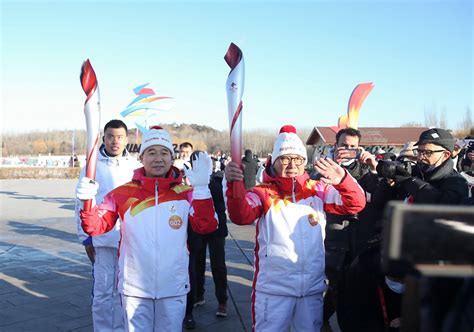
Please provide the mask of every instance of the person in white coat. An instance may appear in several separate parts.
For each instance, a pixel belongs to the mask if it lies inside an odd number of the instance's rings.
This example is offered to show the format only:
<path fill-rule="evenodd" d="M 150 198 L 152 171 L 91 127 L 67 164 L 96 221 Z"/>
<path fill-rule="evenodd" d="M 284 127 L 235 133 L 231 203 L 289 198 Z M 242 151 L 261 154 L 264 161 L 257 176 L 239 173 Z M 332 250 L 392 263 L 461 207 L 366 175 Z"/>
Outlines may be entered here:
<path fill-rule="evenodd" d="M 123 315 L 120 298 L 117 288 L 118 258 L 118 249 L 120 237 L 120 223 L 116 223 L 115 227 L 105 234 L 91 237 L 84 233 L 81 227 L 81 222 L 79 214 L 83 204 L 80 200 L 76 200 L 75 218 L 77 225 L 78 235 L 92 264 L 93 281 L 92 302 L 93 331 L 124 331 Z M 127 141 L 127 126 L 120 120 L 112 120 L 104 126 L 103 143 L 99 150 L 96 172 L 96 180 L 99 184 L 99 189 L 95 198 L 96 202 L 100 203 L 108 192 L 132 179 L 133 171 L 141 165 L 137 159 L 132 157 L 126 149 Z M 85 175 L 85 167 L 80 172 L 79 183 Z"/>
<path fill-rule="evenodd" d="M 120 232 L 118 289 L 121 294 L 126 331 L 181 332 L 185 313 L 186 295 L 189 291 L 187 232 L 189 224 L 197 234 L 206 234 L 214 231 L 219 227 L 208 185 L 212 168 L 210 157 L 205 153 L 199 153 L 194 160 L 192 169 L 185 170 L 186 176 L 192 187 L 182 184 L 182 176 L 179 170 L 172 166 L 173 146 L 169 132 L 158 126 L 154 126 L 144 134 L 139 155 L 144 167 L 135 170 L 132 181 L 118 187 L 108 193 L 100 204 L 92 206 L 90 211 L 80 210 L 81 226 L 86 233 L 93 236 L 102 234 L 114 228 L 119 219 L 121 224 Z M 76 196 L 81 200 L 93 200 L 97 193 L 97 183 L 90 178 L 84 177 L 77 187 Z"/>
<path fill-rule="evenodd" d="M 323 304 L 323 293 L 326 289 L 325 280 L 325 260 L 324 245 L 326 218 L 326 213 L 341 214 L 356 214 L 364 208 L 366 203 L 363 191 L 351 175 L 331 159 L 319 159 L 314 162 L 314 167 L 322 177 L 321 180 L 311 180 L 305 169 L 307 162 L 307 154 L 305 146 L 296 133 L 296 127 L 285 124 L 281 129 L 275 141 L 272 155 L 267 161 L 262 184 L 246 191 L 244 187 L 244 176 L 241 168 L 236 162 L 230 162 L 225 169 L 226 188 L 224 188 L 229 219 L 235 224 L 240 225 L 256 224 L 254 271 L 251 301 L 252 331 L 310 331 L 319 332 L 322 324 Z"/>

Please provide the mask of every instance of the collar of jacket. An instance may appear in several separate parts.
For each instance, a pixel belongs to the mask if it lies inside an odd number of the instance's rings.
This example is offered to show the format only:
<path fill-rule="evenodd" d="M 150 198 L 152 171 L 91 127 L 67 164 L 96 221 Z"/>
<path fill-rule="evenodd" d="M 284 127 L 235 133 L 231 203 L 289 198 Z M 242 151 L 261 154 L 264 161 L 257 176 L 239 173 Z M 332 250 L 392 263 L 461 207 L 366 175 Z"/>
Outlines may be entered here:
<path fill-rule="evenodd" d="M 168 190 L 173 187 L 182 183 L 182 177 L 179 171 L 176 167 L 172 166 L 166 177 L 146 177 L 144 167 L 139 168 L 135 170 L 132 180 L 140 183 L 143 190 L 148 191 L 146 192 L 154 193 L 157 185 L 160 191 L 164 190 Z"/>
<path fill-rule="evenodd" d="M 265 169 L 263 176 L 263 182 L 270 183 L 274 183 L 277 187 L 279 192 L 285 195 L 291 195 L 293 192 L 293 184 L 294 186 L 294 192 L 298 192 L 301 191 L 306 181 L 310 178 L 306 171 L 302 175 L 291 178 L 283 177 L 269 174 L 268 169 Z"/>
<path fill-rule="evenodd" d="M 116 162 L 117 164 L 119 160 L 122 156 L 123 157 L 127 158 L 131 156 L 130 155 L 126 148 L 124 150 L 121 157 L 114 157 L 107 155 L 104 144 L 102 144 L 99 149 L 98 160 L 103 161 Z"/>
<path fill-rule="evenodd" d="M 426 174 L 422 174 L 418 170 L 419 175 L 424 181 L 429 182 L 435 182 L 445 178 L 450 175 L 453 171 L 453 159 L 449 158 L 439 166 L 432 171 Z"/>

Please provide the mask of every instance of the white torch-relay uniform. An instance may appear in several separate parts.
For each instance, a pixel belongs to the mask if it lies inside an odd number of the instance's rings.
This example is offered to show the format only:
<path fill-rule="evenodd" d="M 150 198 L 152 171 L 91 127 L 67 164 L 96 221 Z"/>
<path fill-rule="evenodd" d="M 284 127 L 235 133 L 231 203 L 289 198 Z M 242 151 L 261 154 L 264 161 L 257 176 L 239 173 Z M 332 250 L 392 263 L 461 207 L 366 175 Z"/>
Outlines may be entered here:
<path fill-rule="evenodd" d="M 251 309 L 253 331 L 308 331 L 319 332 L 322 324 L 323 300 L 323 293 L 325 289 L 325 259 L 324 244 L 326 219 L 325 212 L 340 214 L 356 214 L 365 207 L 365 199 L 363 191 L 347 171 L 339 184 L 333 186 L 320 181 L 312 181 L 306 172 L 301 175 L 293 177 L 277 176 L 269 163 L 263 175 L 263 182 L 245 193 L 243 181 L 228 182 L 224 188 L 228 213 L 232 222 L 239 225 L 247 225 L 256 223 L 254 275 L 252 289 L 252 305 Z M 272 155 L 273 161 L 284 155 L 297 155 L 307 159 L 305 147 L 295 132 L 286 132 L 284 126 L 276 141 Z M 239 191 L 234 191 L 234 186 L 240 186 Z"/>
<path fill-rule="evenodd" d="M 161 176 L 153 176 L 153 166 L 162 170 L 170 159 L 173 148 L 170 135 L 163 128 L 154 126 L 144 134 L 140 151 L 141 157 L 149 147 L 161 146 L 169 150 L 168 154 L 164 148 L 157 156 L 155 149 L 149 149 L 150 153 L 143 157 L 144 167 L 135 170 L 133 180 L 114 189 L 105 196 L 101 204 L 95 206 L 89 211 L 81 210 L 80 215 L 83 229 L 87 234 L 95 236 L 113 229 L 120 218 L 121 222 L 119 252 L 119 264 L 118 289 L 122 296 L 125 325 L 125 331 L 181 332 L 185 312 L 186 296 L 190 289 L 189 285 L 187 236 L 188 222 L 196 233 L 203 234 L 214 232 L 218 226 L 217 218 L 208 185 L 212 168 L 211 158 L 205 153 L 198 154 L 194 160 L 193 169 L 186 170 L 186 175 L 193 188 L 182 184 L 182 175 L 177 168 L 171 167 Z M 96 190 L 95 185 L 85 178 L 80 183 L 76 191 L 77 197 L 83 201 L 94 197 Z"/>

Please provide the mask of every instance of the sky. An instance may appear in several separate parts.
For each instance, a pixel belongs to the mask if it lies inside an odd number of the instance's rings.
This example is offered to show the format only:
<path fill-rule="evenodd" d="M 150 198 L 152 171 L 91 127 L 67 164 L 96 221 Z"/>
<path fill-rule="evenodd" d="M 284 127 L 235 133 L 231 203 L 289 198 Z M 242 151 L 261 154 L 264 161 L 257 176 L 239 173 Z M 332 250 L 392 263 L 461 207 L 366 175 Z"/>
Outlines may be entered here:
<path fill-rule="evenodd" d="M 245 88 L 243 96 L 243 129 L 273 129 L 289 123 L 298 127 L 335 126 L 339 117 L 346 113 L 350 94 L 358 83 L 373 82 L 374 88 L 361 107 L 359 127 L 394 127 L 410 122 L 424 123 L 425 112 L 445 112 L 448 126 L 455 130 L 469 108 L 473 108 L 473 0 L 424 1 L 420 0 L 380 1 L 69 1 L 18 1 L 1 0 L 1 28 L 0 81 L 2 117 L 1 126 L 3 133 L 68 129 L 86 129 L 83 108 L 85 97 L 79 79 L 81 65 L 85 59 L 90 59 L 99 81 L 102 123 L 117 117 L 135 97 L 132 88 L 148 82 L 158 95 L 173 97 L 174 108 L 157 114 L 150 122 L 175 123 L 195 123 L 223 130 L 228 128 L 225 83 L 230 70 L 223 58 L 230 43 L 235 42 L 243 52 L 245 64 Z M 133 119 L 125 118 L 126 123 L 134 128 Z"/>

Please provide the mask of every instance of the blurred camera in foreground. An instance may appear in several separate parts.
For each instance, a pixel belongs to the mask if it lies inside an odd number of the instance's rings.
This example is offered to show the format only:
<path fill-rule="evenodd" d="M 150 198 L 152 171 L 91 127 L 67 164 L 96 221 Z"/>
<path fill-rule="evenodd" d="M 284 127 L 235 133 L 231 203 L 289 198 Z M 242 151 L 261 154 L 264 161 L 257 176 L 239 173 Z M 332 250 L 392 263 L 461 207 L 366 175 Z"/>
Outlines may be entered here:
<path fill-rule="evenodd" d="M 383 239 L 383 263 L 386 271 L 398 274 L 414 273 L 429 276 L 464 277 L 474 277 L 474 206 L 424 205 L 412 205 L 400 203 L 390 203 L 386 210 Z"/>

